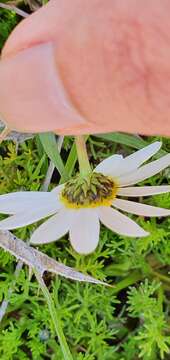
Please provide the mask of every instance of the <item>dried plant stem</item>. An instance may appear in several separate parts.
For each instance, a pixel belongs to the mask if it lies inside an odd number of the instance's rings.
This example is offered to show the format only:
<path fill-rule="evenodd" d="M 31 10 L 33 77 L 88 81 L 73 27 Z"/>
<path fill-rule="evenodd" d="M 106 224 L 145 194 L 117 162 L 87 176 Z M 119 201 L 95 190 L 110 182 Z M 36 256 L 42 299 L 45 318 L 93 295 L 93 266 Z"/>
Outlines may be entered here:
<path fill-rule="evenodd" d="M 20 15 L 20 16 L 25 18 L 29 16 L 29 14 L 13 5 L 9 5 L 4 3 L 0 3 L 0 8 L 2 8 L 8 10 L 13 11 L 17 14 Z"/>
<path fill-rule="evenodd" d="M 44 296 L 47 302 L 49 310 L 55 329 L 63 354 L 64 360 L 73 360 L 73 358 L 70 352 L 65 336 L 63 332 L 62 327 L 59 316 L 57 316 L 57 310 L 55 306 L 51 296 L 39 272 L 35 272 L 36 277 L 38 282 L 40 286 Z"/>
<path fill-rule="evenodd" d="M 9 126 L 5 126 L 5 128 L 1 131 L 0 136 L 0 145 L 4 139 L 5 141 L 5 139 L 7 136 L 11 131 L 8 127 Z"/>
<path fill-rule="evenodd" d="M 50 161 L 49 166 L 47 172 L 43 183 L 41 187 L 41 191 L 48 191 L 48 188 L 50 184 L 51 180 L 55 167 L 55 166 L 51 160 Z"/>
<path fill-rule="evenodd" d="M 21 260 L 31 268 L 36 271 L 42 276 L 45 271 L 48 271 L 58 275 L 60 275 L 73 280 L 80 281 L 88 282 L 103 285 L 109 285 L 88 275 L 82 274 L 82 273 L 59 262 L 50 257 L 34 248 L 27 243 L 18 238 L 8 231 L 0 231 L 0 245 L 4 250 L 9 252 L 16 257 L 17 260 Z"/>

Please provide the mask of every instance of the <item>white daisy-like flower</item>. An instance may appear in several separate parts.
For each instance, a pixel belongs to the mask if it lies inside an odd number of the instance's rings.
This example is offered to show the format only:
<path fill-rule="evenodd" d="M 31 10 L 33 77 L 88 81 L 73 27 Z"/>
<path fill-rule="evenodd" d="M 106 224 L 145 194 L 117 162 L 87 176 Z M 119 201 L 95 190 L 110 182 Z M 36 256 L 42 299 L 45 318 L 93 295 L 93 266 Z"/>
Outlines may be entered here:
<path fill-rule="evenodd" d="M 70 241 L 73 247 L 78 253 L 87 254 L 94 251 L 99 241 L 100 222 L 116 233 L 131 237 L 142 237 L 150 235 L 134 221 L 123 213 L 127 213 L 150 217 L 157 216 L 166 216 L 170 215 L 170 210 L 147 205 L 137 202 L 121 198 L 124 197 L 140 197 L 170 192 L 170 185 L 156 186 L 132 186 L 158 173 L 170 165 L 170 154 L 165 155 L 159 159 L 143 165 L 144 163 L 159 150 L 161 146 L 161 142 L 156 142 L 124 158 L 120 155 L 114 155 L 101 162 L 88 177 L 84 178 L 78 176 L 70 180 L 63 185 L 59 185 L 50 192 L 18 192 L 2 195 L 0 197 L 0 213 L 13 215 L 4 220 L 0 221 L 0 230 L 10 230 L 22 227 L 33 223 L 45 217 L 50 217 L 34 231 L 30 240 L 32 244 L 43 244 L 55 241 L 69 232 Z"/>

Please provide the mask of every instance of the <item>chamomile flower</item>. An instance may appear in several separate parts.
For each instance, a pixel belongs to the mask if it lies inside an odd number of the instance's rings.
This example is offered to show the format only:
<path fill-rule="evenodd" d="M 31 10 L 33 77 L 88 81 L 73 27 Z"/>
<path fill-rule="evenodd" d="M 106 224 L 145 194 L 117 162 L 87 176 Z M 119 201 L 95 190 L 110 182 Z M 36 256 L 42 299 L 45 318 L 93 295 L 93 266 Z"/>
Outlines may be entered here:
<path fill-rule="evenodd" d="M 114 232 L 123 235 L 133 237 L 143 237 L 149 234 L 141 227 L 124 213 L 128 213 L 137 215 L 150 217 L 155 216 L 166 216 L 170 215 L 170 210 L 147 205 L 134 201 L 128 200 L 127 198 L 140 197 L 170 192 L 170 185 L 156 186 L 132 186 L 158 173 L 170 165 L 170 153 L 164 156 L 147 164 L 142 165 L 161 148 L 161 142 L 156 142 L 124 158 L 120 155 L 114 155 L 101 162 L 94 170 L 86 176 L 78 175 L 67 182 L 63 185 L 59 185 L 50 192 L 18 192 L 2 195 L 0 197 L 0 213 L 13 215 L 0 222 L 0 230 L 10 230 L 31 224 L 45 217 L 50 217 L 36 229 L 32 235 L 31 240 L 31 244 L 42 244 L 55 241 L 68 233 L 73 247 L 78 253 L 85 254 L 93 252 L 99 243 L 100 223 L 103 224 Z"/>

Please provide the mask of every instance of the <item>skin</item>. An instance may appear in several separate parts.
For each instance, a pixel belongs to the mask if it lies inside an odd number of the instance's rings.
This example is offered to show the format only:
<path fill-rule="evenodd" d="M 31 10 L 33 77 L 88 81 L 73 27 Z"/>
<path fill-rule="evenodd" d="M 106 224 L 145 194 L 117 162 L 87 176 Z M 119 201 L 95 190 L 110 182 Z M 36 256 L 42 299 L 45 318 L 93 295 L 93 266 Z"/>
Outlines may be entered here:
<path fill-rule="evenodd" d="M 48 4 L 21 22 L 11 34 L 3 50 L 0 63 L 0 111 L 4 120 L 11 129 L 30 132 L 51 131 L 61 134 L 72 135 L 115 131 L 119 131 L 151 135 L 155 134 L 170 135 L 170 23 L 169 19 L 170 9 L 170 0 L 73 0 L 51 0 Z"/>

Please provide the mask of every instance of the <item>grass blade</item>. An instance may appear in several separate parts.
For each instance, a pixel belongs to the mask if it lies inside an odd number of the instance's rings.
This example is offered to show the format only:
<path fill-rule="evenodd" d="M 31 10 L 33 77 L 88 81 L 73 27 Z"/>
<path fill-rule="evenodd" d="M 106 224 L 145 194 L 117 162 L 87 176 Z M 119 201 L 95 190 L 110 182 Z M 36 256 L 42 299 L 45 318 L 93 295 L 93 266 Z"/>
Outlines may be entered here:
<path fill-rule="evenodd" d="M 148 142 L 134 135 L 126 134 L 122 133 L 118 133 L 114 132 L 116 133 L 98 134 L 94 136 L 99 137 L 109 141 L 111 141 L 124 145 L 132 147 L 136 149 L 140 149 L 145 146 L 148 145 Z"/>
<path fill-rule="evenodd" d="M 68 180 L 68 176 L 63 162 L 59 152 L 58 149 L 57 143 L 55 137 L 56 136 L 52 133 L 41 133 L 40 135 L 39 133 L 39 138 L 46 153 L 51 160 L 52 161 L 59 172 L 64 182 Z"/>

